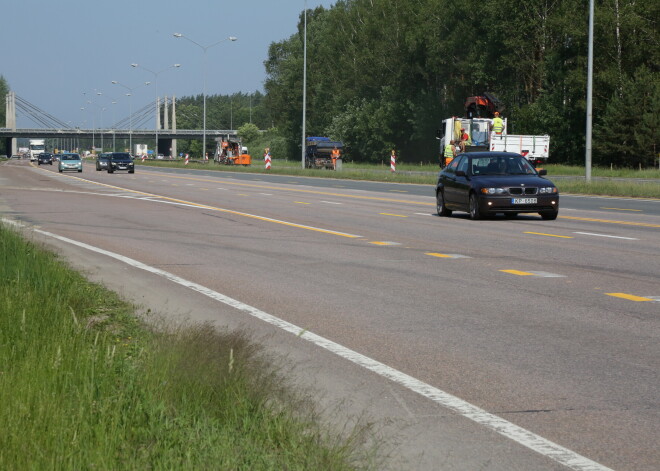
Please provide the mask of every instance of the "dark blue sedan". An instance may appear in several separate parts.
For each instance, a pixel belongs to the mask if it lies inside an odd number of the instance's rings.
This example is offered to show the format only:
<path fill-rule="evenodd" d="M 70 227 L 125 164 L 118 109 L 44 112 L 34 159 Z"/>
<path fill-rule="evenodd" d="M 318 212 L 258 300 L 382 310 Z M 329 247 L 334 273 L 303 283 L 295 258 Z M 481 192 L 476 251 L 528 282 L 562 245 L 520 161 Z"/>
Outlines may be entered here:
<path fill-rule="evenodd" d="M 437 211 L 439 216 L 450 216 L 453 211 L 466 211 L 474 220 L 500 213 L 508 217 L 514 217 L 520 213 L 539 213 L 543 219 L 552 220 L 557 218 L 559 206 L 559 195 L 556 186 L 543 176 L 548 173 L 542 169 L 538 171 L 522 156 L 514 153 L 498 152 L 475 152 L 459 154 L 439 175 L 436 190 Z"/>

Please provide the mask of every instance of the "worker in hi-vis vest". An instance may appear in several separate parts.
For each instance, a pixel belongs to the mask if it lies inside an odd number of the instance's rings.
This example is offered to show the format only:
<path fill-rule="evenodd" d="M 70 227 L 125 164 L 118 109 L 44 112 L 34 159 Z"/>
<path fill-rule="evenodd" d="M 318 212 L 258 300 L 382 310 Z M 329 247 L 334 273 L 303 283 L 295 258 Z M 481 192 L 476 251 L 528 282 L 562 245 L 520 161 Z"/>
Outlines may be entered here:
<path fill-rule="evenodd" d="M 453 159 L 455 155 L 455 146 L 454 148 L 455 143 L 452 139 L 449 144 L 445 145 L 444 153 L 443 158 L 444 156 L 444 167 L 446 167 L 450 164 Z"/>
<path fill-rule="evenodd" d="M 496 111 L 494 114 L 493 124 L 492 129 L 496 134 L 500 135 L 503 133 L 504 127 L 504 122 L 500 116 L 499 112 Z"/>
<path fill-rule="evenodd" d="M 333 166 L 333 168 L 336 168 L 336 163 L 337 161 L 340 157 L 340 151 L 336 145 L 332 151 L 331 155 Z"/>

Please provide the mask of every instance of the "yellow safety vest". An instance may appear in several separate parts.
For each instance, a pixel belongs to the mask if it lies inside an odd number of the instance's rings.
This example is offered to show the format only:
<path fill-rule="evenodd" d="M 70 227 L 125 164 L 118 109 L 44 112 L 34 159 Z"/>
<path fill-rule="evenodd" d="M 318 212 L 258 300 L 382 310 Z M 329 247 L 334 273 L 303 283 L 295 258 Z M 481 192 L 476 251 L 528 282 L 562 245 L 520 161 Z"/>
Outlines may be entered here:
<path fill-rule="evenodd" d="M 454 156 L 453 151 L 453 147 L 451 144 L 447 144 L 445 147 L 444 152 L 444 157 L 452 157 Z"/>
<path fill-rule="evenodd" d="M 502 119 L 498 117 L 497 117 L 493 119 L 493 131 L 498 134 L 502 133 L 504 128 L 504 124 Z"/>

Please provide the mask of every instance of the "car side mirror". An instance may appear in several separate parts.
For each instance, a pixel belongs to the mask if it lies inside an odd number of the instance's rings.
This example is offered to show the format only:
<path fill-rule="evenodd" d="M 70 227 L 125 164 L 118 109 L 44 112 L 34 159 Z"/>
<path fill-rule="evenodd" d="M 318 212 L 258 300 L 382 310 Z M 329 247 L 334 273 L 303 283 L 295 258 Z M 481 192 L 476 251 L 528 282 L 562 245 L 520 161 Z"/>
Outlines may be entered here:
<path fill-rule="evenodd" d="M 547 170 L 542 168 L 538 170 L 538 174 L 541 176 L 547 175 Z"/>
<path fill-rule="evenodd" d="M 456 172 L 456 176 L 466 177 L 466 172 L 462 170 L 457 170 Z"/>

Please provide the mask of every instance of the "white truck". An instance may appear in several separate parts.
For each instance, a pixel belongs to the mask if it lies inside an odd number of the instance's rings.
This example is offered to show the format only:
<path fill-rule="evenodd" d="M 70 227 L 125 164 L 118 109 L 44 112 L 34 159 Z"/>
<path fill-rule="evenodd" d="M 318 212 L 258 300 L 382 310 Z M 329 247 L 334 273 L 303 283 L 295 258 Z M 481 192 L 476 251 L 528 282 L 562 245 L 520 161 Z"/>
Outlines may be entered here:
<path fill-rule="evenodd" d="M 134 144 L 134 151 L 133 155 L 136 156 L 146 156 L 148 153 L 148 148 L 147 144 Z"/>
<path fill-rule="evenodd" d="M 29 149 L 28 151 L 31 161 L 36 161 L 39 154 L 46 152 L 45 147 L 45 139 L 29 139 Z"/>
<path fill-rule="evenodd" d="M 549 156 L 549 145 L 550 137 L 546 135 L 521 135 L 507 134 L 507 121 L 504 117 L 504 129 L 501 135 L 492 132 L 493 118 L 466 118 L 452 117 L 442 121 L 443 125 L 436 138 L 440 139 L 440 156 L 444 154 L 445 145 L 452 140 L 460 141 L 460 130 L 464 129 L 470 138 L 465 148 L 465 152 L 486 151 L 511 152 L 521 154 L 535 166 L 545 164 Z"/>

